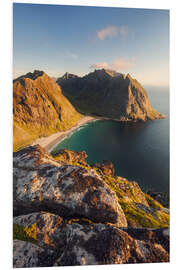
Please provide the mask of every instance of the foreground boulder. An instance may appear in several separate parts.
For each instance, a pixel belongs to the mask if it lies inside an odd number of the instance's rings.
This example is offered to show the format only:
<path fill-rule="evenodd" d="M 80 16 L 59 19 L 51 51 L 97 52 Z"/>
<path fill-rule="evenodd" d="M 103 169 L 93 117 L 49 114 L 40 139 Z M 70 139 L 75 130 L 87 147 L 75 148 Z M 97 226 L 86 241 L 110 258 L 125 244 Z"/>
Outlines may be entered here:
<path fill-rule="evenodd" d="M 169 211 L 149 195 L 144 193 L 136 182 L 131 182 L 124 178 L 115 175 L 113 163 L 105 161 L 101 164 L 89 165 L 85 160 L 87 156 L 85 152 L 77 152 L 64 150 L 54 158 L 38 145 L 27 147 L 15 153 L 13 157 L 13 208 L 14 212 L 13 225 L 13 237 L 14 241 L 13 254 L 13 267 L 28 267 L 82 265 L 135 263 L 164 262 L 169 262 Z"/>
<path fill-rule="evenodd" d="M 45 250 L 42 248 L 30 242 L 27 242 L 18 240 L 14 240 L 13 245 L 13 266 L 14 268 L 33 267 L 45 267 L 52 266 L 53 264 L 54 259 L 54 255 L 52 251 L 47 249 Z"/>
<path fill-rule="evenodd" d="M 57 233 L 62 226 L 64 222 L 62 218 L 59 216 L 51 213 L 45 212 L 35 212 L 37 213 L 32 213 L 25 215 L 18 216 L 13 218 L 13 234 L 15 239 L 23 240 L 25 241 L 29 241 L 44 248 L 55 249 L 59 248 L 60 246 L 63 247 L 65 243 L 64 242 L 63 237 L 60 239 L 55 236 L 59 233 Z"/>
<path fill-rule="evenodd" d="M 169 255 L 167 251 L 157 242 L 148 239 L 139 240 L 131 237 L 129 234 L 118 228 L 102 224 L 88 225 L 73 224 L 66 229 L 70 231 L 70 236 L 68 240 L 68 247 L 60 258 L 57 259 L 54 265 L 56 266 L 67 265 L 65 266 L 74 265 L 84 265 L 113 264 L 136 263 L 169 262 Z"/>
<path fill-rule="evenodd" d="M 31 146 L 19 151 L 14 154 L 14 181 L 14 195 L 13 199 L 14 211 L 14 215 L 18 215 L 33 212 L 42 211 L 46 211 L 54 213 L 64 217 L 82 217 L 87 218 L 95 222 L 108 222 L 121 227 L 127 227 L 127 221 L 115 194 L 104 181 L 102 177 L 93 170 L 92 171 L 81 167 L 70 165 L 62 165 L 61 162 L 56 161 L 43 149 L 39 146 Z"/>
<path fill-rule="evenodd" d="M 31 231 L 31 236 L 29 232 L 29 240 L 14 240 L 14 267 L 51 266 L 61 266 L 111 264 L 134 263 L 163 262 L 169 262 L 169 233 L 168 229 L 161 229 L 157 230 L 145 229 L 125 228 L 121 229 L 110 225 L 100 224 L 88 224 L 82 219 L 71 220 L 67 221 L 56 215 L 48 213 L 41 212 L 15 217 L 14 220 L 14 225 L 24 227 L 25 232 Z M 22 236 L 22 230 L 20 235 L 16 234 L 15 239 L 20 239 Z M 31 230 L 34 223 L 36 221 L 34 230 L 36 234 Z M 33 239 L 35 242 L 31 243 Z"/>

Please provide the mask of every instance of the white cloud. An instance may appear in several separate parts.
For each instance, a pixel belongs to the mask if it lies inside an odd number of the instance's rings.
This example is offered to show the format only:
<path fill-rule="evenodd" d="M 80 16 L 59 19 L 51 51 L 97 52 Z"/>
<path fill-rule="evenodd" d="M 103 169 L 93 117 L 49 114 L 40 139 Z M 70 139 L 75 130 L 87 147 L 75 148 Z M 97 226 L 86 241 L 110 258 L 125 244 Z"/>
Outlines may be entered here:
<path fill-rule="evenodd" d="M 109 26 L 105 28 L 98 31 L 97 31 L 96 35 L 97 34 L 98 39 L 103 40 L 109 37 L 110 38 L 117 37 L 115 36 L 121 35 L 123 38 L 126 37 L 128 30 L 127 26 L 119 26 L 121 27 L 113 26 Z"/>
<path fill-rule="evenodd" d="M 90 68 L 96 69 L 100 69 L 105 68 L 103 69 L 119 70 L 126 70 L 132 68 L 134 65 L 135 67 L 135 60 L 133 59 L 130 60 L 122 58 L 118 58 L 120 59 L 116 59 L 110 64 L 106 63 L 108 62 L 96 63 L 90 66 Z"/>
<path fill-rule="evenodd" d="M 108 63 L 106 62 L 102 62 L 104 63 L 96 63 L 90 66 L 92 67 L 89 68 L 98 69 L 106 68 L 104 69 L 108 68 Z"/>

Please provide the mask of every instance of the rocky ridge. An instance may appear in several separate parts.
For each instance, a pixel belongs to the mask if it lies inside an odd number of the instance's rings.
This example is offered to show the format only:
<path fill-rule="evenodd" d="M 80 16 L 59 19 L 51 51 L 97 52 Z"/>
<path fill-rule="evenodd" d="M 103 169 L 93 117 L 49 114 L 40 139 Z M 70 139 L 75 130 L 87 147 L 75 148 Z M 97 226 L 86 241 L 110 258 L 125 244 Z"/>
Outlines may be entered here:
<path fill-rule="evenodd" d="M 18 78 L 13 81 L 13 147 L 15 151 L 29 144 L 34 140 L 41 136 L 47 136 L 53 133 L 71 128 L 82 116 L 75 110 L 71 104 L 67 99 L 62 93 L 60 86 L 51 78 L 44 72 L 35 70 L 33 73 L 30 72 Z"/>
<path fill-rule="evenodd" d="M 28 267 L 78 265 L 107 264 L 162 262 L 169 262 L 169 214 L 166 208 L 155 200 L 149 195 L 143 193 L 137 183 L 128 180 L 115 175 L 114 167 L 111 162 L 105 161 L 101 164 L 89 165 L 86 161 L 87 153 L 70 151 L 66 149 L 54 157 L 48 154 L 40 145 L 27 147 L 13 154 L 13 202 L 14 214 L 13 223 L 14 237 L 13 260 L 14 267 Z"/>
<path fill-rule="evenodd" d="M 127 75 L 115 72 L 110 70 L 103 69 L 101 70 L 97 70 L 82 77 L 68 77 L 66 78 L 62 77 L 57 79 L 57 83 L 62 87 L 62 92 L 70 101 L 77 110 L 82 113 L 85 114 L 102 117 L 113 120 L 120 121 L 140 121 L 153 120 L 158 119 L 166 117 L 155 110 L 152 106 L 148 98 L 148 96 L 145 90 L 138 81 L 134 79 L 128 73 Z"/>

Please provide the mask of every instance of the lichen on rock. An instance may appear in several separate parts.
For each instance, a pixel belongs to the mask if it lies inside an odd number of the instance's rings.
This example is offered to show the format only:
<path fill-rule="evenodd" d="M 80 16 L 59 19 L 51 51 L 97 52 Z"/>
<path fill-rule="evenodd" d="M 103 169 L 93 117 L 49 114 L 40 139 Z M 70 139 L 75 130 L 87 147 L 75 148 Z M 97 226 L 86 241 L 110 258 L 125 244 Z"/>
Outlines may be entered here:
<path fill-rule="evenodd" d="M 169 262 L 169 211 L 153 198 L 142 191 L 137 183 L 115 175 L 113 163 L 105 161 L 101 164 L 89 165 L 86 160 L 86 153 L 66 150 L 61 151 L 55 158 L 38 145 L 27 147 L 13 154 L 13 188 L 14 232 L 13 267 L 28 267 L 82 265 L 136 263 L 161 262 Z"/>
<path fill-rule="evenodd" d="M 72 165 L 61 165 L 58 161 L 52 160 L 51 156 L 48 162 L 48 154 L 39 146 L 27 147 L 27 148 L 15 153 L 14 160 L 14 203 L 15 215 L 30 212 L 41 211 L 50 211 L 64 217 L 84 217 L 97 222 L 110 222 L 119 226 L 126 227 L 127 224 L 125 216 L 118 202 L 115 194 L 103 180 L 103 178 L 98 175 L 92 175 L 89 171 L 84 168 Z M 34 162 L 29 163 L 29 157 L 36 157 Z M 28 155 L 23 154 L 27 151 Z"/>

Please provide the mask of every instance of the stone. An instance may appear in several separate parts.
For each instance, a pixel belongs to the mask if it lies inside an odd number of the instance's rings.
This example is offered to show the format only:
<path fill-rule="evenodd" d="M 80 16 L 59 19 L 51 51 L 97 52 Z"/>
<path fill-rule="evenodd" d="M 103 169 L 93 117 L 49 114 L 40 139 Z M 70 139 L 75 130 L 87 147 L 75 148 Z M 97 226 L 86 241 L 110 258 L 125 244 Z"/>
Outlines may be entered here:
<path fill-rule="evenodd" d="M 59 238 L 57 242 L 54 236 L 56 235 L 56 231 L 61 227 L 62 227 L 63 219 L 59 216 L 51 213 L 43 212 L 35 212 L 37 213 L 32 213 L 15 217 L 13 219 L 13 224 L 14 224 L 18 225 L 27 229 L 23 230 L 26 232 L 26 231 L 34 226 L 33 229 L 34 234 L 32 235 L 34 236 L 33 240 L 35 240 L 38 245 L 44 248 L 55 249 L 56 249 L 58 244 L 58 246 L 62 246 L 65 244 L 59 244 Z"/>
<path fill-rule="evenodd" d="M 54 255 L 53 251 L 46 249 L 46 250 L 32 243 L 18 240 L 14 240 L 13 243 L 13 267 L 15 268 L 34 267 L 45 267 L 52 266 L 54 263 L 56 257 Z"/>
<path fill-rule="evenodd" d="M 20 215 L 33 212 L 44 211 L 60 215 L 62 217 L 82 217 L 87 218 L 95 222 L 99 222 L 103 223 L 107 222 L 117 225 L 115 226 L 127 227 L 127 222 L 124 213 L 119 204 L 115 194 L 104 181 L 102 177 L 94 172 L 88 171 L 87 169 L 76 166 L 68 165 L 62 165 L 49 156 L 47 152 L 39 146 L 31 146 L 19 151 L 14 154 L 14 195 L 13 199 L 14 215 Z"/>
<path fill-rule="evenodd" d="M 131 236 L 126 232 L 121 229 L 103 224 L 85 225 L 75 224 L 67 225 L 66 231 L 68 236 L 67 243 L 67 247 L 63 253 L 55 262 L 54 266 L 62 266 L 85 265 L 119 264 L 130 263 L 167 262 L 169 261 L 169 254 L 159 242 L 150 240 L 146 236 L 146 238 L 142 240 L 136 239 Z M 140 229 L 138 234 L 141 234 L 141 230 L 146 231 L 147 234 L 152 232 L 144 229 Z"/>

